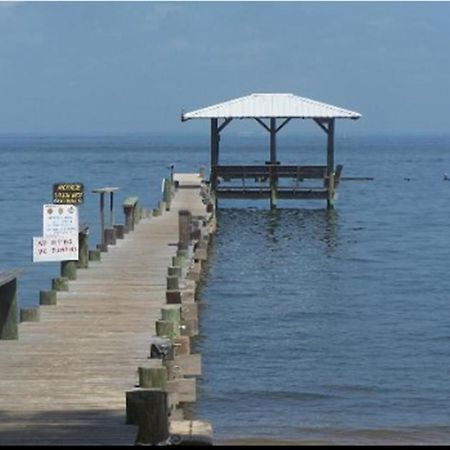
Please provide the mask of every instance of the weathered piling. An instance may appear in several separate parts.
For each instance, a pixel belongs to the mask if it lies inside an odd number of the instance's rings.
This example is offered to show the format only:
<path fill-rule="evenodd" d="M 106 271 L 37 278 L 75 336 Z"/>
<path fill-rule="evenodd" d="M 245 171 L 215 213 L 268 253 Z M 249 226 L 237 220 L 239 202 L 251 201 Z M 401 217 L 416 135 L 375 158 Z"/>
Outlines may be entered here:
<path fill-rule="evenodd" d="M 163 185 L 163 201 L 165 205 L 165 209 L 166 211 L 170 211 L 172 198 L 172 183 L 170 178 L 164 178 Z"/>
<path fill-rule="evenodd" d="M 18 307 L 17 284 L 17 278 L 21 271 L 15 270 L 0 272 L 0 340 L 13 340 L 18 339 Z"/>
<path fill-rule="evenodd" d="M 182 276 L 182 270 L 181 266 L 170 266 L 169 268 L 168 266 L 168 271 L 167 273 L 168 277 L 172 277 L 173 276 L 178 277 L 178 278 Z"/>
<path fill-rule="evenodd" d="M 123 239 L 125 234 L 125 225 L 121 224 L 116 224 L 114 226 L 116 237 L 116 239 Z"/>
<path fill-rule="evenodd" d="M 104 231 L 105 235 L 104 239 L 106 247 L 107 246 L 112 245 L 116 245 L 116 229 L 114 228 L 106 228 Z"/>
<path fill-rule="evenodd" d="M 180 331 L 176 324 L 174 322 L 166 320 L 160 320 L 156 321 L 156 330 L 157 336 L 161 337 L 165 337 L 172 338 L 179 335 Z"/>
<path fill-rule="evenodd" d="M 167 390 L 167 369 L 164 367 L 138 367 L 139 387 L 142 388 L 159 388 L 165 391 Z"/>
<path fill-rule="evenodd" d="M 39 322 L 40 320 L 40 308 L 30 307 L 28 308 L 21 308 L 20 311 L 20 322 Z"/>
<path fill-rule="evenodd" d="M 61 277 L 65 277 L 69 280 L 76 280 L 77 276 L 77 261 L 62 261 L 60 267 L 61 267 L 60 271 Z"/>
<path fill-rule="evenodd" d="M 136 437 L 135 444 L 140 445 L 157 445 L 162 443 L 169 438 L 169 414 L 167 392 L 161 389 L 151 388 L 141 388 L 126 392 L 126 424 L 138 425 L 138 432 Z"/>
<path fill-rule="evenodd" d="M 56 305 L 57 301 L 56 290 L 50 290 L 46 291 L 40 291 L 40 295 L 39 300 L 40 305 Z"/>
<path fill-rule="evenodd" d="M 176 274 L 175 276 L 167 276 L 166 281 L 167 279 L 167 290 L 178 290 L 179 288 L 179 278 Z"/>
<path fill-rule="evenodd" d="M 98 249 L 90 249 L 89 252 L 89 261 L 101 261 L 101 251 Z"/>
<path fill-rule="evenodd" d="M 134 230 L 135 224 L 137 223 L 138 209 L 139 205 L 138 204 L 139 200 L 138 197 L 129 197 L 124 200 L 123 205 L 123 209 L 125 217 L 125 225 L 124 232 L 128 233 Z"/>
<path fill-rule="evenodd" d="M 68 291 L 69 287 L 68 282 L 69 280 L 70 279 L 64 276 L 63 276 L 56 278 L 52 279 L 52 290 L 57 291 Z"/>
<path fill-rule="evenodd" d="M 77 264 L 77 268 L 84 269 L 88 268 L 89 264 L 89 227 L 86 223 L 79 226 L 79 232 L 78 236 L 79 242 L 79 251 Z"/>

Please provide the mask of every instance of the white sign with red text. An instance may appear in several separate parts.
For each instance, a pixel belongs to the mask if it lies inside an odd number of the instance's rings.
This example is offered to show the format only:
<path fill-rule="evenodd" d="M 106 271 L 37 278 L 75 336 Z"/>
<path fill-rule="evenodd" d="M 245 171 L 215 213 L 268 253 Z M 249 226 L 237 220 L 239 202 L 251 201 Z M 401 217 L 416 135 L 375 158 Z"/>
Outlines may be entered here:
<path fill-rule="evenodd" d="M 55 236 L 33 237 L 33 262 L 50 262 L 59 261 L 78 260 L 78 236 Z"/>

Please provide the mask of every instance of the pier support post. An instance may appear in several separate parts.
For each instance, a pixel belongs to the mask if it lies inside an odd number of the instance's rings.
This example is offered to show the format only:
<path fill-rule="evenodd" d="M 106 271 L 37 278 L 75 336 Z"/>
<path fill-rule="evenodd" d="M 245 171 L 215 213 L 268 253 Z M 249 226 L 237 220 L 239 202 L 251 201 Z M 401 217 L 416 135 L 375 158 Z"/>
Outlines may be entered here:
<path fill-rule="evenodd" d="M 17 274 L 13 272 L 6 272 L 4 273 L 0 273 L 0 340 L 18 340 L 18 309 L 17 286 Z"/>
<path fill-rule="evenodd" d="M 20 311 L 20 322 L 39 322 L 40 320 L 40 309 L 38 308 L 31 307 L 29 308 L 21 308 Z"/>
<path fill-rule="evenodd" d="M 79 258 L 77 264 L 77 268 L 88 268 L 89 260 L 89 239 L 88 230 L 86 227 L 86 229 L 80 232 L 79 235 Z"/>
<path fill-rule="evenodd" d="M 121 224 L 116 224 L 118 225 L 114 225 L 115 232 L 116 236 L 116 239 L 122 239 L 124 238 L 125 230 L 125 226 Z"/>
<path fill-rule="evenodd" d="M 151 388 L 145 388 L 126 392 L 126 423 L 131 424 L 138 425 L 138 429 L 135 444 L 140 445 L 157 445 L 167 440 L 169 436 L 169 414 L 167 392 L 161 389 Z"/>
<path fill-rule="evenodd" d="M 97 249 L 91 249 L 93 250 L 89 250 L 89 261 L 100 261 L 101 259 L 101 251 Z"/>
<path fill-rule="evenodd" d="M 174 322 L 165 320 L 158 320 L 156 323 L 156 330 L 157 336 L 162 337 L 166 337 L 172 339 L 175 337 L 180 335 L 180 331 L 179 328 Z"/>
<path fill-rule="evenodd" d="M 168 267 L 168 276 L 172 276 L 181 277 L 182 275 L 182 271 L 181 266 L 171 266 L 173 267 Z"/>
<path fill-rule="evenodd" d="M 54 278 L 52 281 L 52 289 L 56 291 L 68 291 L 69 289 L 68 283 L 69 279 L 66 277 L 61 277 L 57 278 Z"/>
<path fill-rule="evenodd" d="M 172 196 L 172 184 L 170 178 L 164 178 L 163 193 L 163 201 L 165 204 L 165 209 L 166 211 L 170 211 Z"/>
<path fill-rule="evenodd" d="M 181 310 L 180 306 L 174 305 L 172 306 L 167 306 L 161 309 L 161 317 L 162 321 L 170 322 L 174 323 L 175 330 L 181 330 L 180 329 L 181 321 Z M 178 331 L 178 335 L 181 333 Z"/>
<path fill-rule="evenodd" d="M 56 291 L 54 290 L 51 290 L 47 291 L 40 291 L 40 297 L 39 301 L 40 305 L 55 305 L 57 304 L 57 300 Z"/>
<path fill-rule="evenodd" d="M 62 260 L 60 269 L 61 277 L 65 277 L 69 280 L 76 280 L 77 276 L 77 262 L 75 261 L 63 261 Z"/>
<path fill-rule="evenodd" d="M 116 245 L 116 232 L 115 228 L 107 228 L 104 230 L 105 236 L 104 240 L 106 246 L 111 245 Z"/>
<path fill-rule="evenodd" d="M 178 276 L 167 276 L 167 290 L 178 290 L 179 288 L 179 280 Z"/>
<path fill-rule="evenodd" d="M 125 232 L 128 233 L 134 230 L 134 226 L 138 221 L 137 214 L 137 210 L 139 206 L 138 203 L 138 197 L 130 197 L 125 200 L 123 204 L 123 208 L 125 219 Z"/>
<path fill-rule="evenodd" d="M 154 367 L 150 368 L 144 367 L 138 367 L 139 387 L 142 388 L 159 388 L 163 390 L 167 390 L 167 371 L 166 367 L 160 367 L 156 368 Z"/>
<path fill-rule="evenodd" d="M 327 208 L 331 210 L 334 206 L 334 145 L 335 119 L 331 119 L 328 121 L 327 142 L 327 187 L 328 191 L 327 200 Z"/>

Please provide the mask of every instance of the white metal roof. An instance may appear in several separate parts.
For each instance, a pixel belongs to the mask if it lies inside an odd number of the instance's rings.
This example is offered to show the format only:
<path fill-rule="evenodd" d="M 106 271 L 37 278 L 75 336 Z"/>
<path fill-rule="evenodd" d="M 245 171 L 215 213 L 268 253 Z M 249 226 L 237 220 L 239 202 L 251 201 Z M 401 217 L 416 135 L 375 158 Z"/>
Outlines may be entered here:
<path fill-rule="evenodd" d="M 250 95 L 238 98 L 183 114 L 181 120 L 212 118 L 311 118 L 342 118 L 357 119 L 362 116 L 359 113 L 292 94 L 268 93 L 255 93 Z"/>

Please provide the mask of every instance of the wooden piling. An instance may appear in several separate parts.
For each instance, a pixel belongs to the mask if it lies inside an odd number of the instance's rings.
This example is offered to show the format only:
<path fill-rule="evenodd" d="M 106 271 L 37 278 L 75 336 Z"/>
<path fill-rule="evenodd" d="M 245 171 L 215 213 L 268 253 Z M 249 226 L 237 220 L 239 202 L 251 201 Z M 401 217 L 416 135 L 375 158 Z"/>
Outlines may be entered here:
<path fill-rule="evenodd" d="M 135 443 L 137 445 L 157 445 L 167 440 L 169 436 L 169 414 L 167 392 L 161 389 L 151 388 L 142 388 L 126 392 L 126 424 L 138 425 L 138 431 Z"/>
<path fill-rule="evenodd" d="M 178 249 L 177 252 L 177 256 L 181 258 L 182 264 L 185 265 L 185 263 L 189 256 L 189 250 L 187 249 Z"/>
<path fill-rule="evenodd" d="M 47 291 L 40 291 L 40 302 L 39 300 L 40 305 L 56 305 L 57 301 L 56 290 L 51 290 Z"/>
<path fill-rule="evenodd" d="M 116 235 L 116 239 L 122 239 L 124 238 L 125 230 L 125 226 L 121 224 L 116 224 L 118 225 L 114 225 L 114 227 Z"/>
<path fill-rule="evenodd" d="M 174 267 L 178 267 L 182 268 L 182 267 L 184 264 L 185 258 L 177 254 L 176 256 L 172 257 L 172 266 Z"/>
<path fill-rule="evenodd" d="M 166 211 L 170 211 L 172 196 L 172 184 L 170 178 L 164 178 L 163 187 L 163 201 L 165 204 L 165 209 Z"/>
<path fill-rule="evenodd" d="M 104 230 L 105 236 L 104 241 L 106 246 L 111 245 L 116 245 L 116 232 L 115 228 L 107 228 Z"/>
<path fill-rule="evenodd" d="M 92 249 L 90 250 L 89 251 L 89 261 L 100 261 L 101 259 L 101 251 L 98 249 Z"/>
<path fill-rule="evenodd" d="M 157 336 L 162 337 L 167 337 L 171 339 L 176 336 L 180 336 L 180 331 L 178 327 L 174 322 L 165 320 L 159 320 L 157 321 L 156 322 L 156 330 Z"/>
<path fill-rule="evenodd" d="M 123 205 L 123 209 L 125 217 L 125 229 L 127 233 L 128 233 L 134 230 L 134 227 L 138 220 L 137 215 L 137 210 L 139 206 L 138 203 L 139 202 L 138 197 L 129 197 L 124 200 Z"/>
<path fill-rule="evenodd" d="M 182 275 L 182 270 L 180 266 L 170 266 L 172 267 L 168 267 L 168 273 L 167 271 L 168 276 L 172 276 L 181 277 Z"/>
<path fill-rule="evenodd" d="M 164 367 L 138 367 L 139 387 L 142 388 L 159 388 L 163 390 L 167 390 L 167 369 Z"/>
<path fill-rule="evenodd" d="M 166 293 L 166 300 L 167 304 L 181 304 L 182 298 L 181 291 L 179 290 L 167 290 Z"/>
<path fill-rule="evenodd" d="M 76 280 L 77 278 L 77 261 L 62 261 L 60 267 L 60 269 L 61 277 L 65 277 L 69 280 Z"/>
<path fill-rule="evenodd" d="M 39 322 L 40 320 L 40 308 L 30 307 L 28 308 L 21 308 L 20 311 L 20 322 Z"/>
<path fill-rule="evenodd" d="M 80 230 L 79 235 L 79 256 L 77 264 L 77 268 L 84 269 L 88 268 L 89 262 L 89 242 L 88 227 L 86 226 Z"/>
<path fill-rule="evenodd" d="M 178 290 L 179 288 L 179 277 L 177 276 L 167 276 L 166 281 L 167 279 L 167 290 Z"/>
<path fill-rule="evenodd" d="M 68 291 L 69 289 L 69 287 L 68 282 L 70 280 L 66 277 L 60 277 L 58 278 L 54 278 L 52 281 L 52 289 L 56 291 Z"/>

